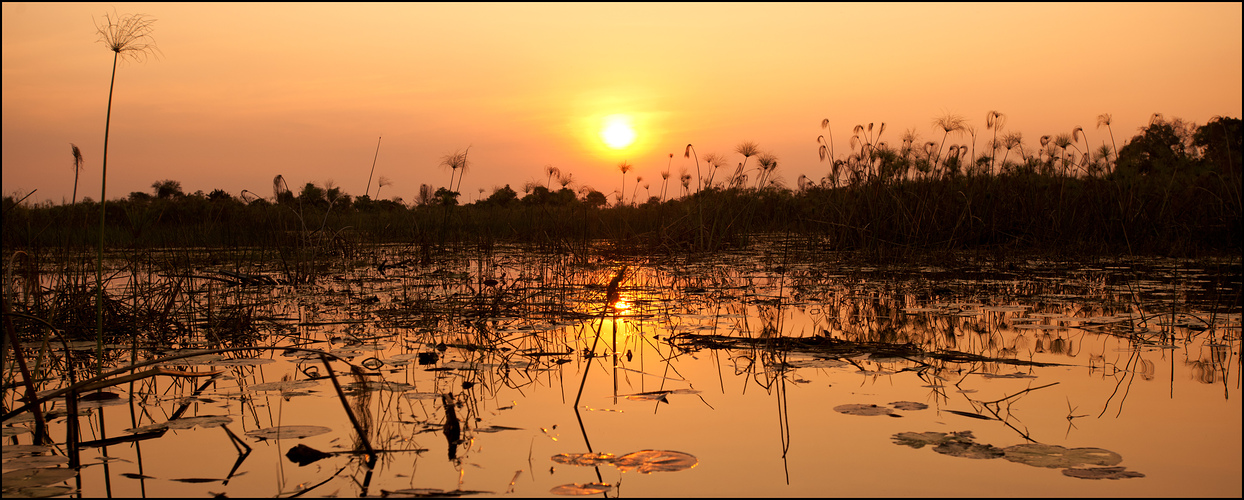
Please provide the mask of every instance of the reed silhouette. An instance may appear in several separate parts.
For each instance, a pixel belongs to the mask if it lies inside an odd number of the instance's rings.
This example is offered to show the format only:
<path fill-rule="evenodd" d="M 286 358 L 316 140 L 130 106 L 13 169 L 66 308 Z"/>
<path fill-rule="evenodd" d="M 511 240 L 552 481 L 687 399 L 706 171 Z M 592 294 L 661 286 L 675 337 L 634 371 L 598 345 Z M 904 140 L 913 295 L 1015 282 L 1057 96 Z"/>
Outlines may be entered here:
<path fill-rule="evenodd" d="M 115 52 L 111 75 L 106 117 L 104 143 L 101 171 L 100 222 L 100 238 L 97 256 L 96 282 L 97 292 L 97 311 L 98 315 L 97 342 L 98 359 L 102 359 L 104 314 L 103 303 L 103 260 L 105 216 L 107 168 L 112 96 L 114 91 L 117 62 L 124 56 L 140 62 L 148 56 L 159 52 L 151 35 L 155 19 L 150 19 L 144 14 L 119 16 L 114 14 L 105 14 L 103 24 L 95 24 L 99 40 L 104 43 L 110 51 Z M 97 365 L 97 372 L 102 372 L 102 365 Z"/>
<path fill-rule="evenodd" d="M 368 183 L 364 192 L 364 196 L 368 196 L 370 193 L 370 186 L 372 177 L 374 173 L 375 166 L 378 159 L 378 155 L 380 143 L 382 136 L 378 138 L 377 146 L 373 161 L 373 164 L 369 173 Z"/>
<path fill-rule="evenodd" d="M 550 165 L 545 165 L 544 169 L 547 175 L 546 184 L 546 189 L 551 189 L 551 183 L 554 176 L 560 176 L 560 169 L 554 166 Z"/>
<path fill-rule="evenodd" d="M 730 184 L 742 183 L 739 179 L 746 179 L 745 171 L 747 162 L 750 157 L 760 153 L 757 143 L 750 141 L 744 141 L 736 146 L 735 152 L 744 156 L 744 161 L 738 166 Z"/>
<path fill-rule="evenodd" d="M 998 131 L 1002 129 L 1007 116 L 995 110 L 990 110 L 986 116 L 986 130 L 993 130 L 993 139 L 990 143 L 991 147 L 990 160 L 990 173 L 993 173 L 995 166 L 994 160 L 996 157 L 996 151 L 1000 143 L 997 139 Z"/>
<path fill-rule="evenodd" d="M 71 204 L 76 204 L 76 193 L 79 175 L 80 172 L 83 166 L 84 160 L 79 148 L 74 144 L 71 143 L 71 149 L 74 159 L 74 171 L 75 175 L 73 192 L 73 196 L 71 199 Z"/>
<path fill-rule="evenodd" d="M 965 130 L 965 119 L 961 116 L 949 113 L 933 120 L 934 126 L 940 128 L 944 131 L 944 135 L 941 144 L 938 148 L 938 152 L 934 161 L 934 167 L 940 165 L 942 148 L 945 146 L 945 142 L 951 132 L 961 132 Z"/>
<path fill-rule="evenodd" d="M 703 184 L 701 172 L 699 164 L 698 153 L 697 155 L 692 144 L 688 143 L 684 152 L 684 158 L 690 158 L 694 156 L 697 172 L 697 193 L 703 188 Z M 685 189 L 688 186 L 684 185 Z"/>
<path fill-rule="evenodd" d="M 1118 149 L 1113 136 L 1112 130 L 1110 126 L 1112 119 L 1112 115 L 1109 113 L 1103 113 L 1097 117 L 1097 128 L 1104 126 L 1108 129 L 1109 134 L 1111 138 L 1111 149 L 1117 154 Z"/>
<path fill-rule="evenodd" d="M 618 168 L 622 173 L 623 179 L 622 183 L 621 190 L 618 195 L 618 204 L 620 205 L 624 199 L 625 179 L 626 173 L 632 169 L 632 165 L 625 161 L 618 163 Z"/>
<path fill-rule="evenodd" d="M 446 155 L 442 157 L 440 165 L 451 169 L 451 178 L 447 189 L 457 192 L 457 188 L 453 184 L 454 175 L 460 168 L 463 174 L 459 176 L 458 184 L 460 187 L 461 178 L 465 173 L 468 167 L 467 153 L 469 153 L 470 145 L 465 150 L 457 151 L 451 154 Z"/>

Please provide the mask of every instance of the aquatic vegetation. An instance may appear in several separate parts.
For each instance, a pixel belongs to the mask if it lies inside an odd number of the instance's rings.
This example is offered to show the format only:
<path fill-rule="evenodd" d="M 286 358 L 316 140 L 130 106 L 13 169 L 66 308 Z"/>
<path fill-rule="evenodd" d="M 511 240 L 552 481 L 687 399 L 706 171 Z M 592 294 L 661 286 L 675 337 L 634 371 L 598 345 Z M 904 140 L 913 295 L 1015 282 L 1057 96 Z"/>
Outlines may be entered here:
<path fill-rule="evenodd" d="M 593 241 L 584 249 L 535 252 L 535 246 L 506 242 L 429 245 L 425 264 L 420 243 L 362 244 L 352 252 L 321 252 L 304 261 L 312 281 L 286 281 L 281 267 L 259 249 L 124 252 L 108 266 L 117 276 L 105 292 L 117 325 L 105 337 L 106 376 L 91 378 L 95 342 L 55 311 L 49 297 L 78 289 L 54 253 L 14 259 L 5 294 L 29 377 L 6 362 L 4 431 L 27 458 L 17 476 L 36 476 L 29 469 L 88 471 L 57 481 L 9 487 L 5 494 L 33 494 L 79 477 L 85 496 L 104 491 L 103 477 L 119 492 L 256 493 L 253 484 L 286 494 L 486 494 L 503 490 L 538 495 L 565 485 L 596 483 L 637 495 L 777 491 L 805 494 L 806 470 L 824 468 L 829 445 L 872 462 L 929 447 L 917 461 L 932 470 L 965 466 L 943 457 L 1002 458 L 1031 465 L 1009 472 L 1024 481 L 1058 467 L 1070 477 L 1136 474 L 1086 468 L 1111 466 L 1110 453 L 1070 443 L 1153 424 L 1154 405 L 1168 405 L 1165 386 L 1154 399 L 1136 387 L 1170 383 L 1180 405 L 1205 404 L 1185 388 L 1214 384 L 1232 401 L 1239 393 L 1222 374 L 1233 365 L 1240 336 L 1238 261 L 1111 259 L 1063 262 L 1038 258 L 993 261 L 986 255 L 945 253 L 935 260 L 878 265 L 844 252 L 831 257 L 807 239 L 753 236 L 749 246 L 711 256 L 641 254 L 619 241 Z M 174 463 L 187 438 L 199 444 L 205 464 L 187 470 Z M 32 426 L 41 419 L 60 452 L 36 445 Z M 959 433 L 902 432 L 874 427 L 898 422 L 922 431 L 952 425 Z M 860 469 L 844 466 L 843 488 L 867 487 Z M 694 470 L 658 487 L 642 473 L 683 471 Z M 975 436 L 1013 436 L 1014 447 L 985 444 Z M 19 400 L 25 379 L 38 386 L 33 404 Z M 929 491 L 957 491 L 964 486 L 930 479 Z M 1138 454 L 1145 440 L 1129 440 L 1118 456 Z M 892 417 L 864 418 L 843 407 Z M 86 398 L 101 386 L 108 396 Z M 1055 492 L 1075 486 L 1054 482 Z"/>

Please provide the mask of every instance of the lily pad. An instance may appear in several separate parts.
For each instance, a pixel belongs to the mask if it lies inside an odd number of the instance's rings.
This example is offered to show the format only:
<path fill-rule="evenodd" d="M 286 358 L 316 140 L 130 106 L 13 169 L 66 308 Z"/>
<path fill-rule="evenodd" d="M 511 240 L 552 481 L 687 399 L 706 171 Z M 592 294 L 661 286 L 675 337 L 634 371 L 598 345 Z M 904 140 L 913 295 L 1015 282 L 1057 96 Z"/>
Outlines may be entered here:
<path fill-rule="evenodd" d="M 1114 480 L 1126 478 L 1139 477 L 1146 477 L 1143 473 L 1126 470 L 1126 467 L 1090 467 L 1088 468 L 1067 468 L 1062 471 L 1063 475 L 1084 479 L 1110 479 Z"/>
<path fill-rule="evenodd" d="M 43 486 L 15 489 L 6 489 L 4 492 L 4 498 L 48 498 L 68 495 L 73 493 L 77 490 L 73 486 L 63 485 L 55 485 L 51 486 Z"/>
<path fill-rule="evenodd" d="M 273 439 L 299 439 L 323 434 L 331 432 L 331 428 L 319 426 L 301 425 L 290 425 L 286 426 L 281 426 L 265 428 L 247 432 L 246 435 L 252 437 L 262 440 Z"/>
<path fill-rule="evenodd" d="M 256 366 L 265 364 L 274 363 L 275 359 L 265 358 L 239 358 L 235 359 L 223 359 L 209 363 L 215 366 L 238 367 Z"/>
<path fill-rule="evenodd" d="M 612 464 L 617 457 L 611 453 L 572 453 L 568 454 L 560 454 L 552 456 L 551 460 L 555 462 L 568 465 L 587 466 L 592 466 L 604 463 Z"/>
<path fill-rule="evenodd" d="M 14 458 L 3 463 L 3 468 L 8 469 L 32 469 L 55 466 L 62 464 L 68 463 L 68 457 L 61 455 L 41 455 L 37 456 L 29 456 Z"/>
<path fill-rule="evenodd" d="M 648 474 L 652 472 L 675 472 L 691 468 L 698 464 L 698 459 L 690 454 L 675 451 L 659 450 L 643 450 L 624 455 L 614 460 L 613 464 L 624 472 L 636 470 L 643 474 Z"/>
<path fill-rule="evenodd" d="M 55 484 L 76 477 L 77 471 L 66 468 L 35 468 L 31 469 L 20 469 L 2 473 L 2 479 L 6 497 L 10 495 L 10 490 L 45 486 Z"/>
<path fill-rule="evenodd" d="M 947 433 L 941 432 L 925 432 L 921 433 L 911 432 L 902 432 L 892 436 L 892 440 L 899 445 L 908 446 L 917 449 L 921 448 L 927 445 L 933 445 L 938 444 L 946 440 Z"/>
<path fill-rule="evenodd" d="M 285 392 L 294 391 L 311 387 L 318 385 L 319 381 L 303 380 L 292 381 L 286 380 L 284 381 L 277 381 L 258 384 L 250 386 L 248 390 L 257 391 L 278 391 Z"/>
<path fill-rule="evenodd" d="M 975 443 L 970 441 L 951 440 L 937 445 L 932 450 L 937 453 L 961 458 L 980 459 L 993 459 L 1005 457 L 1006 452 L 999 448 L 986 444 Z"/>
<path fill-rule="evenodd" d="M 927 409 L 928 405 L 923 403 L 906 401 L 899 401 L 890 403 L 891 406 L 896 409 L 910 411 Z"/>
<path fill-rule="evenodd" d="M 181 429 L 191 429 L 197 426 L 201 426 L 204 428 L 210 428 L 219 427 L 233 421 L 232 417 L 224 416 L 198 416 L 194 417 L 186 417 L 170 420 L 166 424 L 167 428 L 176 430 Z"/>
<path fill-rule="evenodd" d="M 1035 443 L 1027 443 L 1004 448 L 1006 460 L 1036 467 L 1055 468 L 1067 468 L 1087 465 L 1098 466 L 1112 466 L 1121 462 L 1122 458 L 1120 454 L 1104 449 L 1087 447 L 1070 449 L 1060 446 Z"/>
<path fill-rule="evenodd" d="M 32 432 L 30 428 L 22 426 L 4 426 L 0 431 L 0 435 L 7 438 L 8 437 L 20 435 L 27 433 Z"/>
<path fill-rule="evenodd" d="M 837 412 L 850 415 L 867 416 L 890 415 L 894 413 L 892 409 L 872 404 L 845 404 L 832 408 Z"/>
<path fill-rule="evenodd" d="M 1004 450 L 985 444 L 975 443 L 971 431 L 949 433 L 935 432 L 925 432 L 921 433 L 909 432 L 895 434 L 892 438 L 896 444 L 907 446 L 918 449 L 931 444 L 934 451 L 941 454 L 963 458 L 984 459 L 1000 458 L 1006 454 Z"/>
<path fill-rule="evenodd" d="M 556 486 L 550 490 L 550 493 L 558 495 L 587 495 L 603 493 L 610 491 L 613 486 L 603 483 L 596 483 L 573 483 Z"/>
<path fill-rule="evenodd" d="M 50 446 L 34 445 L 7 445 L 7 444 L 2 447 L 2 458 L 7 459 L 25 455 L 33 455 L 45 452 L 50 452 L 54 449 Z"/>

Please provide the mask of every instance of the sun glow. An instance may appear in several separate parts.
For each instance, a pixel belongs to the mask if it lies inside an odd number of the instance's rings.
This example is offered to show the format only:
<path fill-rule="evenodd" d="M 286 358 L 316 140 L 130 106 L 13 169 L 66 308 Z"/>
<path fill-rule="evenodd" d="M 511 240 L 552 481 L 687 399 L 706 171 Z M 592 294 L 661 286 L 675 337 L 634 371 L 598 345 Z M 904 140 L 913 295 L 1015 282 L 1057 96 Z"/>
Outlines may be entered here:
<path fill-rule="evenodd" d="M 611 115 L 604 118 L 603 126 L 600 132 L 600 136 L 606 145 L 614 149 L 623 149 L 631 145 L 635 141 L 637 134 L 632 126 L 630 117 L 625 115 Z"/>

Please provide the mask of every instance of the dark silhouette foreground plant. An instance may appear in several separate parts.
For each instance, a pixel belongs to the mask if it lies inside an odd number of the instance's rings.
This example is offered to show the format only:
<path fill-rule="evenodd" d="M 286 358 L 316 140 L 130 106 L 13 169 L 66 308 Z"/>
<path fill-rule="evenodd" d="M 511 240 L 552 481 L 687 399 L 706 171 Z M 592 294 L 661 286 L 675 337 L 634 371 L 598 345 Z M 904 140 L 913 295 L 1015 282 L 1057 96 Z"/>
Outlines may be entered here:
<path fill-rule="evenodd" d="M 100 39 L 114 54 L 114 58 L 107 109 L 101 177 L 100 216 L 100 238 L 97 256 L 96 282 L 97 290 L 97 373 L 103 368 L 98 363 L 102 360 L 103 340 L 103 286 L 102 277 L 105 217 L 108 140 L 110 128 L 111 103 L 114 89 L 117 61 L 123 56 L 139 61 L 145 60 L 146 56 L 159 52 L 151 36 L 155 19 L 150 19 L 144 14 L 119 16 L 114 13 L 104 15 L 104 24 L 96 26 Z"/>

